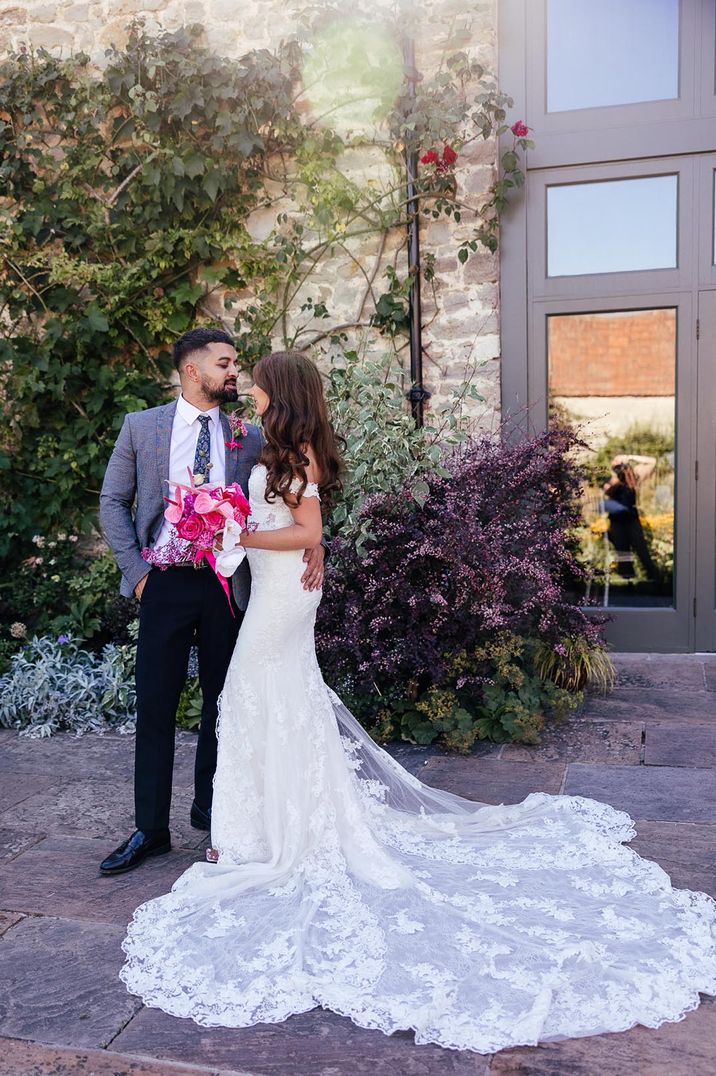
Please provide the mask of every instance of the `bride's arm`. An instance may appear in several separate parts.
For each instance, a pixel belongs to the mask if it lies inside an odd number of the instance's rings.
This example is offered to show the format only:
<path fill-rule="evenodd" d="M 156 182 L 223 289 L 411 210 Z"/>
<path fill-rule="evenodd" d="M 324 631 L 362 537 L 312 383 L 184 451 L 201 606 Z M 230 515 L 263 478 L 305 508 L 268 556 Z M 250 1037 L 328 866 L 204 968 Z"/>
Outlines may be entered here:
<path fill-rule="evenodd" d="M 256 548 L 283 551 L 310 549 L 321 542 L 323 527 L 319 496 L 303 494 L 300 504 L 287 503 L 292 513 L 294 522 L 291 526 L 265 531 L 244 532 L 241 537 L 241 544 L 247 548 Z M 312 449 L 309 445 L 305 450 L 309 460 L 306 470 L 306 477 L 309 484 L 317 485 L 320 478 Z"/>
<path fill-rule="evenodd" d="M 272 530 L 248 531 L 241 534 L 241 544 L 246 548 L 256 548 L 283 551 L 308 549 L 319 544 L 322 536 L 322 521 L 319 498 L 313 496 L 303 496 L 299 505 L 290 506 L 294 521 L 292 525 Z"/>

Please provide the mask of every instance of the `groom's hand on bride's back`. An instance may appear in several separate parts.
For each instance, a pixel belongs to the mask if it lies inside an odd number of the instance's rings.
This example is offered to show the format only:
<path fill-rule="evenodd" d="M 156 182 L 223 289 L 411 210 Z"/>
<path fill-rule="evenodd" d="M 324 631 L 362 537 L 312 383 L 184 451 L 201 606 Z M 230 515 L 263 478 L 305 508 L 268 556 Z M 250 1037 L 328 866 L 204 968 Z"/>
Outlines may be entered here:
<path fill-rule="evenodd" d="M 310 549 L 305 550 L 303 559 L 307 566 L 302 577 L 303 588 L 310 591 L 322 588 L 324 573 L 324 567 L 325 549 L 323 545 L 318 545 Z"/>

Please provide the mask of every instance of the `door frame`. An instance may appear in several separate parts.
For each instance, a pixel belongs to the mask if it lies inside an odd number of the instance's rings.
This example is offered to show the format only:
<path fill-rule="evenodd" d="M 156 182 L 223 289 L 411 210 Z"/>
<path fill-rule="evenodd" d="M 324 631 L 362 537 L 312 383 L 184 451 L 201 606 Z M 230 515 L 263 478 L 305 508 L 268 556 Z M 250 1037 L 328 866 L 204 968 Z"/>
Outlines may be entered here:
<path fill-rule="evenodd" d="M 584 606 L 588 615 L 608 615 L 613 617 L 606 627 L 607 641 L 617 650 L 633 649 L 635 640 L 639 641 L 639 650 L 659 652 L 690 652 L 693 648 L 693 609 L 692 592 L 694 573 L 694 484 L 696 423 L 692 422 L 696 407 L 695 328 L 694 301 L 691 291 L 666 291 L 647 294 L 618 295 L 607 298 L 535 300 L 531 305 L 531 337 L 529 350 L 528 377 L 532 404 L 531 415 L 536 428 L 546 428 L 548 403 L 548 344 L 547 319 L 550 315 L 602 313 L 670 308 L 676 311 L 675 421 L 674 584 L 673 606 L 629 607 Z"/>
<path fill-rule="evenodd" d="M 716 288 L 700 291 L 698 298 L 698 316 L 699 336 L 697 346 L 697 377 L 698 393 L 696 416 L 698 475 L 696 485 L 696 548 L 694 582 L 695 608 L 695 649 L 701 652 L 716 651 Z"/>

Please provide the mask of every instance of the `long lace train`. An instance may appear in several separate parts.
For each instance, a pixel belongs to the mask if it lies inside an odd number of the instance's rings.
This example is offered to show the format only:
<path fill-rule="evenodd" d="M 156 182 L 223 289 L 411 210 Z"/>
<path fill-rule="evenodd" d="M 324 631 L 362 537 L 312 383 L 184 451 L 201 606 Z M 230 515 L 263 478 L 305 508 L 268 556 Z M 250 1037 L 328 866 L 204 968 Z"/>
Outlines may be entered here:
<path fill-rule="evenodd" d="M 503 1048 L 679 1020 L 699 1003 L 699 993 L 716 994 L 716 902 L 704 893 L 674 889 L 663 869 L 623 845 L 636 835 L 630 816 L 599 801 L 533 792 L 519 804 L 482 805 L 424 785 L 375 744 L 324 683 L 315 656 L 313 626 L 319 595 L 302 591 L 300 555 L 251 550 L 252 595 L 222 697 L 211 839 L 220 852 L 219 864 L 196 863 L 179 878 L 170 893 L 138 907 L 123 945 L 127 956 L 121 978 L 145 1003 L 208 1026 L 241 1026 L 277 1021 L 320 1005 L 382 1032 L 413 1028 L 417 1042 L 490 1053 Z M 285 526 L 285 506 L 265 506 L 261 467 L 251 477 L 252 506 L 263 526 Z"/>

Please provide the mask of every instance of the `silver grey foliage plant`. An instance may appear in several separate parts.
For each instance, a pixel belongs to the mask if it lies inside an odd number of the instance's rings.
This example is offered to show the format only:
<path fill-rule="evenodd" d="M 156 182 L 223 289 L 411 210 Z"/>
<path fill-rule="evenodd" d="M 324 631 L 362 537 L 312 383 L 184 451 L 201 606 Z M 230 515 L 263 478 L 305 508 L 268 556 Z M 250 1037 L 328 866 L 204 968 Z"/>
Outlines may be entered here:
<path fill-rule="evenodd" d="M 47 636 L 33 638 L 24 649 L 13 657 L 10 670 L 0 678 L 0 726 L 22 730 L 22 734 L 34 737 L 46 737 L 57 731 L 72 731 L 78 734 L 109 731 L 131 732 L 136 715 L 136 699 L 134 685 L 135 644 L 118 645 L 109 644 L 98 654 L 80 648 L 71 637 L 60 637 L 63 641 Z"/>

